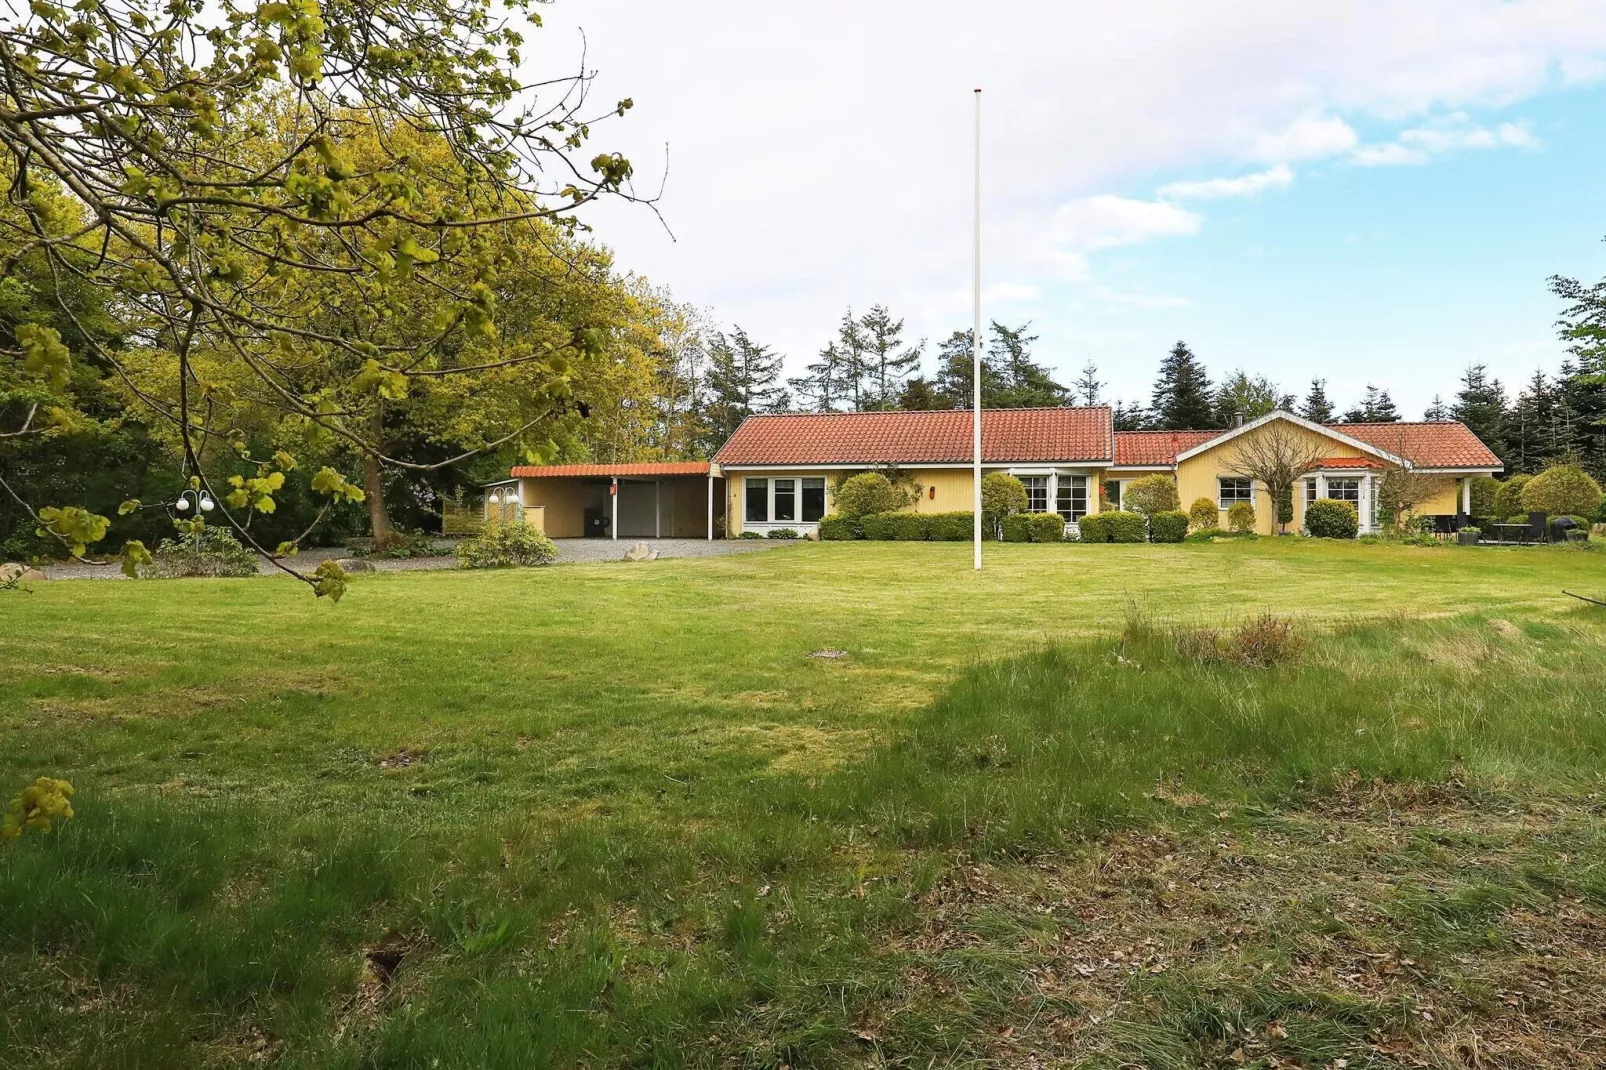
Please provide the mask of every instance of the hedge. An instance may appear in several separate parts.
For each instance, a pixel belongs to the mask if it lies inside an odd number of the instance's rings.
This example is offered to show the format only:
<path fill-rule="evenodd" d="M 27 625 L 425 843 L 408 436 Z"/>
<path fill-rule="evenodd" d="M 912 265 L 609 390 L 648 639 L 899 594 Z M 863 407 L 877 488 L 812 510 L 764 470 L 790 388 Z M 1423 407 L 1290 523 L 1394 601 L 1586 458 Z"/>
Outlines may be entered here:
<path fill-rule="evenodd" d="M 1341 539 L 1352 539 L 1356 537 L 1359 524 L 1357 510 L 1351 503 L 1329 499 L 1319 499 L 1307 505 L 1304 522 L 1306 531 L 1314 537 Z"/>
<path fill-rule="evenodd" d="M 1152 543 L 1177 543 L 1182 541 L 1188 533 L 1190 522 L 1189 514 L 1177 510 L 1156 512 L 1149 517 L 1149 538 Z"/>
<path fill-rule="evenodd" d="M 925 541 L 928 536 L 928 520 L 926 516 L 911 512 L 884 512 L 860 517 L 860 525 L 866 539 L 885 541 Z"/>
<path fill-rule="evenodd" d="M 1084 516 L 1079 522 L 1081 541 L 1097 543 L 1144 543 L 1147 537 L 1145 518 L 1140 513 L 1117 510 Z"/>
<path fill-rule="evenodd" d="M 974 536 L 974 513 L 969 511 L 928 514 L 928 537 L 934 541 L 970 541 Z"/>
<path fill-rule="evenodd" d="M 1000 523 L 1001 537 L 1003 542 L 1025 543 L 1031 541 L 1032 518 L 1029 514 L 1021 513 L 1013 513 L 1003 517 Z"/>
<path fill-rule="evenodd" d="M 863 534 L 856 519 L 842 516 L 826 516 L 819 521 L 819 536 L 822 541 L 848 541 L 863 538 Z"/>
<path fill-rule="evenodd" d="M 1548 514 L 1571 515 L 1592 515 L 1601 507 L 1603 498 L 1601 487 L 1580 467 L 1573 465 L 1556 465 L 1535 476 L 1524 485 L 1521 492 L 1522 508 L 1526 511 L 1543 511 Z"/>
<path fill-rule="evenodd" d="M 1030 535 L 1032 543 L 1058 543 L 1064 541 L 1065 527 L 1065 520 L 1057 511 L 1038 514 L 1030 514 Z"/>
<path fill-rule="evenodd" d="M 838 487 L 834 496 L 839 514 L 845 517 L 858 518 L 872 514 L 888 512 L 898 509 L 906 500 L 892 485 L 885 475 L 878 472 L 865 472 L 847 479 Z"/>

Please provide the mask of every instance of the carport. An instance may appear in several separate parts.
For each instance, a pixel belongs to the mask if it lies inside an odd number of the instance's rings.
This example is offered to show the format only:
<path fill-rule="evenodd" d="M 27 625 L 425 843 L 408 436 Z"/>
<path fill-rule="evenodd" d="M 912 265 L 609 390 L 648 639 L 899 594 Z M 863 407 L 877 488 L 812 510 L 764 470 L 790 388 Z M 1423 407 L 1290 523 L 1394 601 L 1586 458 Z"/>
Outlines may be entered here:
<path fill-rule="evenodd" d="M 554 538 L 713 538 L 717 521 L 723 521 L 724 479 L 710 462 L 660 462 L 631 464 L 590 464 L 513 467 L 507 479 L 486 486 L 485 513 L 487 520 L 523 519 Z"/>

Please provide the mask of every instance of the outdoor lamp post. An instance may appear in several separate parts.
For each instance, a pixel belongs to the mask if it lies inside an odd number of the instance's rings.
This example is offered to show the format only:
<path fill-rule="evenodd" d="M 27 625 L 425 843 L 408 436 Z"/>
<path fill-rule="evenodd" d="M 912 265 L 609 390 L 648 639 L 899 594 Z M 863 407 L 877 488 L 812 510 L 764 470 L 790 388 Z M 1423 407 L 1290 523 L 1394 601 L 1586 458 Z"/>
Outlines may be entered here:
<path fill-rule="evenodd" d="M 181 514 L 187 514 L 191 511 L 192 507 L 201 513 L 211 513 L 215 507 L 215 502 L 207 491 L 203 490 L 185 489 L 180 494 L 178 498 L 173 504 L 173 508 Z M 194 534 L 194 543 L 197 553 L 200 548 L 200 531 L 196 530 Z"/>
<path fill-rule="evenodd" d="M 511 519 L 517 520 L 516 510 L 521 504 L 521 497 L 514 487 L 510 487 L 502 491 L 493 490 L 487 499 L 491 506 L 496 507 L 497 519 L 499 523 L 506 523 L 510 521 L 509 510 L 513 512 Z"/>

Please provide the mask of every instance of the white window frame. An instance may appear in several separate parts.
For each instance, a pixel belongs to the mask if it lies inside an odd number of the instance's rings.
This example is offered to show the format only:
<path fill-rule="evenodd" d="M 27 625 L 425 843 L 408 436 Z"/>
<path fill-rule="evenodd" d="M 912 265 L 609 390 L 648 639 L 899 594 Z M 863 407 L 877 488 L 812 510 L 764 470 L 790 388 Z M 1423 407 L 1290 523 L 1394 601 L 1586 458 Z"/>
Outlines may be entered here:
<path fill-rule="evenodd" d="M 829 515 L 831 504 L 829 480 L 823 476 L 808 476 L 797 474 L 773 474 L 761 476 L 742 476 L 740 503 L 743 530 L 765 532 L 778 528 L 790 528 L 801 532 L 816 530 L 820 521 L 802 521 L 803 505 L 803 485 L 806 481 L 817 480 L 821 483 L 825 498 L 822 516 Z M 747 512 L 747 490 L 749 484 L 760 481 L 765 483 L 765 519 L 748 519 Z M 776 484 L 783 481 L 790 482 L 792 486 L 794 520 L 776 520 Z"/>
<path fill-rule="evenodd" d="M 822 496 L 822 518 L 829 513 L 829 482 L 825 477 L 795 476 L 797 482 L 796 497 L 796 510 L 798 518 L 797 523 L 818 525 L 819 519 L 811 520 L 803 519 L 805 484 L 812 482 L 819 482 Z"/>
<path fill-rule="evenodd" d="M 1069 525 L 1078 522 L 1081 516 L 1089 515 L 1090 476 L 1082 475 L 1061 475 L 1055 489 L 1055 498 L 1051 505 L 1051 511 L 1058 513 Z M 1068 490 L 1071 496 L 1071 516 L 1059 509 L 1059 495 Z M 1075 501 L 1078 480 L 1081 485 L 1081 512 L 1077 515 Z"/>
<path fill-rule="evenodd" d="M 1246 501 L 1254 507 L 1258 507 L 1257 492 L 1254 479 L 1246 476 L 1217 476 L 1217 502 L 1219 510 L 1226 511 L 1239 502 Z M 1247 483 L 1249 493 L 1247 498 L 1235 497 L 1230 501 L 1223 496 L 1224 483 L 1230 482 L 1237 483 Z"/>
<path fill-rule="evenodd" d="M 1027 501 L 1025 512 L 1032 513 L 1045 513 L 1053 511 L 1051 500 L 1049 496 L 1053 488 L 1054 481 L 1051 475 L 1022 475 L 1017 477 L 1026 489 Z M 1042 491 L 1044 509 L 1034 509 L 1032 499 L 1032 486 L 1040 481 Z"/>
<path fill-rule="evenodd" d="M 1363 490 L 1364 477 L 1337 477 L 1329 476 L 1326 480 L 1326 497 L 1332 500 L 1348 502 L 1356 506 L 1358 513 L 1364 497 Z M 1341 498 L 1333 495 L 1334 484 L 1353 484 L 1355 497 L 1351 498 L 1345 497 Z"/>
<path fill-rule="evenodd" d="M 801 510 L 800 477 L 779 476 L 772 479 L 768 505 L 768 522 L 780 524 L 785 523 L 797 523 Z M 789 493 L 792 501 L 791 510 L 794 515 L 790 518 L 779 518 L 778 513 L 778 502 L 780 486 L 783 482 L 789 484 Z"/>

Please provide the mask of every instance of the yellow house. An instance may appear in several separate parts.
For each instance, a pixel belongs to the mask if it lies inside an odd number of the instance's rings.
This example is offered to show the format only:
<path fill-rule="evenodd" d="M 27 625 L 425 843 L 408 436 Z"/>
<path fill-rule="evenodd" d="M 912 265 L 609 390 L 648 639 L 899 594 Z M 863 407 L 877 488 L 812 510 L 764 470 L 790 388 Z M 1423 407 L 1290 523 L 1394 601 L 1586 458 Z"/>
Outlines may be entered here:
<path fill-rule="evenodd" d="M 486 518 L 524 517 L 554 537 L 716 537 L 790 529 L 807 536 L 835 509 L 834 488 L 845 478 L 862 471 L 893 468 L 919 492 L 912 508 L 921 512 L 970 511 L 973 502 L 971 413 L 962 409 L 914 412 L 764 414 L 747 417 L 710 462 L 517 467 L 507 479 L 487 488 Z M 1175 478 L 1183 510 L 1201 497 L 1216 504 L 1222 526 L 1233 503 L 1252 504 L 1261 534 L 1276 530 L 1276 510 L 1263 482 L 1255 478 L 1270 451 L 1299 473 L 1289 531 L 1301 528 L 1306 505 L 1322 497 L 1355 504 L 1363 532 L 1375 530 L 1382 476 L 1393 468 L 1425 476 L 1426 495 L 1415 512 L 1444 518 L 1448 526 L 1470 511 L 1471 480 L 1501 471 L 1501 461 L 1460 422 L 1322 425 L 1281 410 L 1233 429 L 1115 432 L 1106 406 L 983 410 L 982 470 L 1014 474 L 1026 487 L 1029 512 L 1058 512 L 1072 531 L 1082 516 L 1119 506 L 1131 480 L 1158 473 Z"/>

